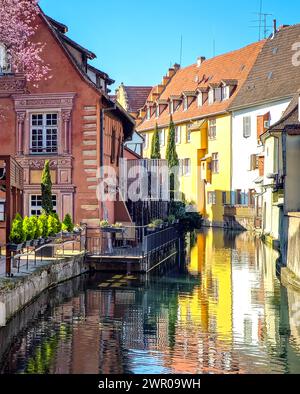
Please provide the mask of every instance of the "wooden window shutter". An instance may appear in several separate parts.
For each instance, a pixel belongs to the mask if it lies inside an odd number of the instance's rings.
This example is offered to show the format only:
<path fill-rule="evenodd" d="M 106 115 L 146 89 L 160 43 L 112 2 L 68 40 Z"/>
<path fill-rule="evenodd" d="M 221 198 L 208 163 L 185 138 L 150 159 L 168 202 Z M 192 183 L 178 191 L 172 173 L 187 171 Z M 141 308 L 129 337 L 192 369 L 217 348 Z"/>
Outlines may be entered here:
<path fill-rule="evenodd" d="M 261 136 L 264 132 L 264 116 L 257 116 L 257 139 L 260 143 L 260 138 Z"/>
<path fill-rule="evenodd" d="M 257 155 L 256 154 L 252 154 L 250 157 L 250 171 L 256 170 L 258 167 L 257 159 Z"/>
<path fill-rule="evenodd" d="M 258 160 L 259 176 L 264 176 L 264 159 L 266 159 L 262 156 L 263 157 L 259 157 Z"/>
<path fill-rule="evenodd" d="M 263 127 L 265 133 L 269 128 L 270 126 L 270 112 L 266 113 L 263 117 Z"/>

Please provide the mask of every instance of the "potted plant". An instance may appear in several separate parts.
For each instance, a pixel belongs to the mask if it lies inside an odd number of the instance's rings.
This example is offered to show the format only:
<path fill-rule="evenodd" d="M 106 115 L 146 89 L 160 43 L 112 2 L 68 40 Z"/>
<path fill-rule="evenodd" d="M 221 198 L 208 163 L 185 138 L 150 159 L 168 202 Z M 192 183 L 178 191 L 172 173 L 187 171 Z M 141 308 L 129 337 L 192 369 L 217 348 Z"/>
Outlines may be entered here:
<path fill-rule="evenodd" d="M 45 243 L 47 241 L 48 233 L 48 218 L 46 214 L 44 213 L 38 217 L 38 222 L 37 224 L 39 229 L 40 237 L 39 243 L 40 245 Z"/>
<path fill-rule="evenodd" d="M 56 236 L 57 232 L 57 222 L 56 218 L 52 215 L 49 215 L 47 221 L 48 229 L 47 236 L 51 238 L 54 238 Z"/>
<path fill-rule="evenodd" d="M 76 224 L 78 225 L 74 226 L 73 232 L 76 234 L 80 234 L 83 230 L 83 229 L 80 225 Z"/>
<path fill-rule="evenodd" d="M 41 237 L 41 230 L 38 225 L 38 218 L 35 216 L 31 216 L 29 220 L 30 220 L 33 230 L 33 239 L 32 243 L 34 247 L 38 246 L 39 242 L 39 238 Z"/>
<path fill-rule="evenodd" d="M 114 232 L 114 230 L 112 226 L 111 226 L 107 220 L 102 220 L 100 223 L 100 227 L 103 232 Z"/>
<path fill-rule="evenodd" d="M 169 215 L 168 218 L 168 223 L 170 223 L 172 225 L 175 223 L 176 219 L 175 215 Z"/>
<path fill-rule="evenodd" d="M 164 223 L 162 219 L 155 219 L 157 220 L 153 220 L 155 221 L 153 222 L 156 228 L 158 228 L 163 229 L 164 227 Z"/>
<path fill-rule="evenodd" d="M 13 220 L 10 234 L 9 239 L 10 243 L 8 246 L 11 251 L 19 251 L 22 249 L 24 241 L 23 224 L 23 220 L 20 214 L 17 214 L 14 220 Z"/>
<path fill-rule="evenodd" d="M 23 221 L 23 232 L 25 240 L 24 247 L 28 247 L 32 246 L 34 237 L 35 235 L 35 229 L 33 223 L 28 216 L 25 216 L 24 220 Z"/>
<path fill-rule="evenodd" d="M 147 231 L 152 233 L 156 231 L 156 227 L 154 223 L 152 222 L 150 223 L 149 223 L 147 227 Z"/>
<path fill-rule="evenodd" d="M 71 234 L 74 230 L 74 225 L 72 221 L 71 215 L 70 214 L 66 214 L 62 224 L 62 228 L 63 234 L 67 236 L 71 236 Z"/>
<path fill-rule="evenodd" d="M 124 231 L 124 227 L 122 223 L 117 222 L 113 225 L 112 226 L 113 230 L 114 228 L 115 233 L 122 233 Z"/>

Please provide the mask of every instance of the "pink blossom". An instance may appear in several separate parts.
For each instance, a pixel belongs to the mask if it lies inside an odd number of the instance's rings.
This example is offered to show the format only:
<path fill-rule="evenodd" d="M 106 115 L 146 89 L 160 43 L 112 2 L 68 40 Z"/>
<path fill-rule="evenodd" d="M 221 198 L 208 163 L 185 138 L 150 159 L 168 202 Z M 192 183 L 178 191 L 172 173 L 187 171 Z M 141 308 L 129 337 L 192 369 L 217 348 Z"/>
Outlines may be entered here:
<path fill-rule="evenodd" d="M 45 45 L 42 43 L 32 43 L 31 38 L 35 33 L 38 27 L 35 20 L 40 11 L 38 5 L 38 0 L 0 0 L 0 41 L 6 48 L 13 72 L 23 73 L 28 81 L 37 82 L 46 77 L 50 69 L 44 62 L 41 55 Z"/>

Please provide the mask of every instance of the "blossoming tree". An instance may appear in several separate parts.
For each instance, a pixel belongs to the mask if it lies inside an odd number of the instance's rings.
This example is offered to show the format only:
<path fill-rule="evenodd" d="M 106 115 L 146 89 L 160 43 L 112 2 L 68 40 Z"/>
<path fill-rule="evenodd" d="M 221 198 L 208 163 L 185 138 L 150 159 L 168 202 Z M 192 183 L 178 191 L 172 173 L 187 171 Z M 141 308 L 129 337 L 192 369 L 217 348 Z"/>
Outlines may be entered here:
<path fill-rule="evenodd" d="M 7 62 L 13 71 L 19 73 L 23 73 L 27 81 L 35 83 L 46 78 L 50 70 L 48 65 L 45 64 L 41 56 L 43 50 L 45 45 L 43 43 L 35 42 L 31 40 L 38 26 L 34 22 L 37 16 L 40 11 L 38 5 L 38 0 L 0 0 L 0 59 L 3 66 Z"/>

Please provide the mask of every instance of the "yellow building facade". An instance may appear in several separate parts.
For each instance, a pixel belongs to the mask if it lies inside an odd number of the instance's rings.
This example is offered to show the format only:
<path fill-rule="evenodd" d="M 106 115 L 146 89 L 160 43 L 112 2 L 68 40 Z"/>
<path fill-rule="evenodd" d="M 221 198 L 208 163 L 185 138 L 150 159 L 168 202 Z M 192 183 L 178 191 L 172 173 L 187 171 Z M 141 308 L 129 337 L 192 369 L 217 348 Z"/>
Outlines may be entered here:
<path fill-rule="evenodd" d="M 247 78 L 260 51 L 263 43 L 259 42 L 238 50 L 207 60 L 202 57 L 197 59 L 197 63 L 181 69 L 178 65 L 174 66 L 163 79 L 161 84 L 153 88 L 144 106 L 139 113 L 137 131 L 143 135 L 145 141 L 144 150 L 144 158 L 150 158 L 152 140 L 156 124 L 159 130 L 161 158 L 165 160 L 170 121 L 171 117 L 175 125 L 176 131 L 176 149 L 180 164 L 179 191 L 183 194 L 185 201 L 191 202 L 203 216 L 206 226 L 225 226 L 224 216 L 226 208 L 231 203 L 232 153 L 232 116 L 229 110 L 230 104 Z"/>

